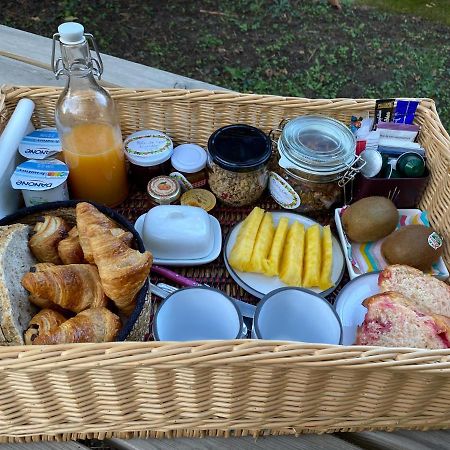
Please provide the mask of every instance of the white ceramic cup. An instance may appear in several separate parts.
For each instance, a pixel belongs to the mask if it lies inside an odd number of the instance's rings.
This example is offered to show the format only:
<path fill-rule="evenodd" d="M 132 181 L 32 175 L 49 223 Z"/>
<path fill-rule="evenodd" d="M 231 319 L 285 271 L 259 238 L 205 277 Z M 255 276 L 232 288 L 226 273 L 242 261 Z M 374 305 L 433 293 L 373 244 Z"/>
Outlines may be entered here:
<path fill-rule="evenodd" d="M 233 300 L 218 290 L 204 286 L 198 287 L 183 288 L 169 295 L 161 304 L 155 316 L 153 324 L 153 331 L 154 339 L 160 341 L 220 340 L 235 339 L 240 339 L 246 336 L 247 330 L 240 312 Z"/>
<path fill-rule="evenodd" d="M 286 287 L 275 290 L 263 297 L 257 306 L 253 323 L 252 338 L 257 339 L 296 341 L 311 343 L 342 344 L 342 325 L 332 305 L 319 295 L 301 288 Z"/>

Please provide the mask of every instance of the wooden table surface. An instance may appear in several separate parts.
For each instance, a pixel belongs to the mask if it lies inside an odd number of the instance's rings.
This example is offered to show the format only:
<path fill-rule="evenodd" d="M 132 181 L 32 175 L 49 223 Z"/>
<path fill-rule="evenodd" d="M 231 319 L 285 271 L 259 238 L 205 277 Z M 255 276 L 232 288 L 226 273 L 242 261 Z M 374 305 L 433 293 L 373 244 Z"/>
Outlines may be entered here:
<path fill-rule="evenodd" d="M 344 450 L 366 449 L 381 450 L 421 450 L 430 449 L 441 450 L 450 449 L 450 431 L 398 431 L 393 433 L 381 432 L 341 433 L 337 434 L 263 437 L 256 439 L 251 437 L 233 438 L 172 439 L 128 440 L 114 439 L 98 443 L 94 448 L 103 449 L 132 450 L 181 449 L 212 450 L 231 449 L 241 450 L 278 449 L 294 450 L 299 449 Z M 52 71 L 50 63 L 52 43 L 50 39 L 15 29 L 0 25 L 0 84 L 23 85 L 43 85 L 64 86 L 65 79 L 56 80 Z M 101 54 L 104 65 L 103 85 L 111 87 L 204 89 L 223 90 L 222 87 L 121 59 L 105 54 Z M 27 449 L 31 450 L 82 449 L 89 448 L 78 443 L 46 443 L 32 444 L 0 444 L 0 450 Z"/>

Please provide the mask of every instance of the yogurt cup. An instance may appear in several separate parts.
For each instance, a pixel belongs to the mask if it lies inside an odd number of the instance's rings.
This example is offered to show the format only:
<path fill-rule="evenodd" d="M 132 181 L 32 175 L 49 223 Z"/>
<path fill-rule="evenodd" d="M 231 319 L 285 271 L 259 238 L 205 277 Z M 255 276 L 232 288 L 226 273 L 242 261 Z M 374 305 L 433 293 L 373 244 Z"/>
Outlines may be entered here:
<path fill-rule="evenodd" d="M 61 153 L 62 152 L 62 148 L 58 133 L 56 128 L 44 128 L 33 131 L 25 136 L 20 143 L 18 148 L 20 155 L 28 159 L 39 160 L 52 158 Z"/>
<path fill-rule="evenodd" d="M 17 166 L 10 180 L 13 189 L 21 190 L 27 207 L 49 202 L 69 200 L 69 196 L 67 186 L 67 179 L 69 174 L 69 170 L 66 164 L 58 160 L 53 159 L 51 160 L 29 160 Z"/>

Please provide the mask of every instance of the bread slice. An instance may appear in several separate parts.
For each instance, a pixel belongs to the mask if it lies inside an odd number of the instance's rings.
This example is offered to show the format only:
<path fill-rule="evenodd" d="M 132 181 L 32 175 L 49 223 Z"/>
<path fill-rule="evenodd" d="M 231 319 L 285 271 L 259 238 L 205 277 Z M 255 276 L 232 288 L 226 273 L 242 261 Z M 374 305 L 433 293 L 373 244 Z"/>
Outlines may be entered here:
<path fill-rule="evenodd" d="M 36 262 L 31 253 L 28 247 L 28 238 L 31 227 L 21 224 L 15 224 L 13 225 L 0 227 L 0 345 L 20 345 L 24 344 L 23 334 L 27 327 L 31 319 L 37 311 L 35 307 L 29 302 L 27 291 L 22 287 L 21 282 L 22 277 Z"/>
<path fill-rule="evenodd" d="M 425 274 L 419 270 L 405 265 L 390 265 L 379 274 L 378 282 L 381 292 L 391 291 L 398 292 L 415 304 L 418 309 L 427 313 L 438 314 L 450 317 L 450 286 L 434 277 L 430 275 Z"/>
<path fill-rule="evenodd" d="M 414 304 L 400 294 L 393 292 L 387 292 L 370 297 L 362 302 L 368 308 L 363 324 L 358 327 L 355 345 L 372 345 L 390 347 L 404 347 L 436 349 L 450 348 L 450 318 L 441 315 L 425 314 L 416 309 Z"/>

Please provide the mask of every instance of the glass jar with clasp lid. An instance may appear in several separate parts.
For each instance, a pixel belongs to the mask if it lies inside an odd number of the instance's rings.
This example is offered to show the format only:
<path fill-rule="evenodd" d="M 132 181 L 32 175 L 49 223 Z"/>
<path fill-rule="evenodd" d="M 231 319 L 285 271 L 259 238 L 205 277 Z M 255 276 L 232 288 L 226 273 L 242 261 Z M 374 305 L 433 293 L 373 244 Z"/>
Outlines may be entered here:
<path fill-rule="evenodd" d="M 286 122 L 277 141 L 278 155 L 278 162 L 270 176 L 270 191 L 275 200 L 283 207 L 300 212 L 305 212 L 317 210 L 328 210 L 342 201 L 342 188 L 355 174 L 360 168 L 357 164 L 357 158 L 355 154 L 356 142 L 354 135 L 345 125 L 334 119 L 323 116 L 310 115 L 298 117 Z"/>

